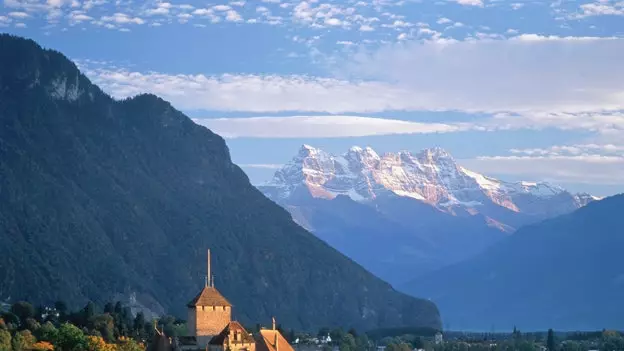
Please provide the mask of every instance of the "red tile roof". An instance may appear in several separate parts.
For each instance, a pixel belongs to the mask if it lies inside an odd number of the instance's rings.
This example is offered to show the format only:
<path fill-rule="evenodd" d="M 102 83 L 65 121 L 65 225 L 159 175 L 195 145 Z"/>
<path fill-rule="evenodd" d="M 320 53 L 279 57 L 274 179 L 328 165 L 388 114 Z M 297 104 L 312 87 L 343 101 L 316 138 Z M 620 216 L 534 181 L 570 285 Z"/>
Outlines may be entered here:
<path fill-rule="evenodd" d="M 256 345 L 256 351 L 295 351 L 292 347 L 288 342 L 281 334 L 278 330 L 268 329 L 261 329 L 260 332 L 260 336 L 258 341 Z M 277 337 L 277 346 L 276 343 L 276 335 Z"/>

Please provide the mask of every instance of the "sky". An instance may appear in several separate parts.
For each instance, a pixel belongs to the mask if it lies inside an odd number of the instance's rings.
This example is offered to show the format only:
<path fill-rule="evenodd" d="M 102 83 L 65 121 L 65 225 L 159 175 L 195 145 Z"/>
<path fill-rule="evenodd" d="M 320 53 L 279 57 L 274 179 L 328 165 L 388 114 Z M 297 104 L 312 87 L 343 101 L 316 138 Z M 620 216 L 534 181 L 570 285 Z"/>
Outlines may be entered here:
<path fill-rule="evenodd" d="M 601 197 L 624 192 L 624 0 L 371 0 L 233 0 L 136 1 L 132 0 L 4 0 L 0 12 L 0 31 L 32 38 L 43 46 L 61 51 L 75 62 L 90 79 L 114 97 L 122 98 L 146 92 L 160 95 L 196 121 L 224 137 L 234 159 L 257 185 L 269 180 L 278 167 L 290 160 L 304 143 L 338 155 L 354 145 L 370 146 L 380 153 L 441 147 L 449 151 L 463 167 L 504 180 L 545 181 Z"/>

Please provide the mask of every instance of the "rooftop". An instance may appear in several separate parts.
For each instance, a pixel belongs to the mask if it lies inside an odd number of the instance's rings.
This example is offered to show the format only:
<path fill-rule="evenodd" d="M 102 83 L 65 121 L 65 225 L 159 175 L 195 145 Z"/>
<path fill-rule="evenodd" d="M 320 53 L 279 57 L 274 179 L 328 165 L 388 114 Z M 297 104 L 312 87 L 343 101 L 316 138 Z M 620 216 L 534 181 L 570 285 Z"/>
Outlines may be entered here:
<path fill-rule="evenodd" d="M 187 304 L 188 307 L 205 306 L 232 306 L 229 302 L 224 296 L 219 293 L 217 289 L 211 286 L 205 286 L 201 292 L 192 300 Z"/>

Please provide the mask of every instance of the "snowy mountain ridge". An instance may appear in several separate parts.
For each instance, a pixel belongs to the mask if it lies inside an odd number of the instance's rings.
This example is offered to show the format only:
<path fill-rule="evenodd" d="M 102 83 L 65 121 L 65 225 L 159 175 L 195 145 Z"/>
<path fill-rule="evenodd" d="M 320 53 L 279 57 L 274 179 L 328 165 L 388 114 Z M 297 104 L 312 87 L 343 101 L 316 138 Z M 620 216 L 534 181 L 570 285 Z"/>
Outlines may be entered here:
<path fill-rule="evenodd" d="M 481 206 L 495 204 L 511 211 L 531 214 L 535 212 L 539 213 L 546 203 L 558 203 L 564 212 L 571 211 L 597 199 L 589 194 L 572 194 L 560 187 L 543 182 L 507 182 L 488 177 L 461 167 L 448 152 L 440 148 L 432 148 L 413 154 L 408 151 L 400 151 L 396 153 L 387 153 L 381 156 L 370 147 L 352 146 L 346 153 L 336 156 L 309 145 L 303 145 L 296 156 L 279 170 L 268 184 L 260 187 L 265 194 L 277 202 L 283 202 L 303 191 L 315 198 L 332 199 L 339 195 L 345 195 L 358 202 L 366 202 L 389 194 L 416 199 L 448 212 L 461 208 L 472 214 Z"/>

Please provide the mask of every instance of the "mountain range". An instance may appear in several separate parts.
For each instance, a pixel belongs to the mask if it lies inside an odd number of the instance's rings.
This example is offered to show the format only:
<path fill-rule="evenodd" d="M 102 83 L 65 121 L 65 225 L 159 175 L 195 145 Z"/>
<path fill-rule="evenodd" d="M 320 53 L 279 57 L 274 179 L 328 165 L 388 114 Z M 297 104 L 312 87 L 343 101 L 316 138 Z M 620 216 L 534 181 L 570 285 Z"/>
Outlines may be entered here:
<path fill-rule="evenodd" d="M 100 303 L 119 298 L 133 299 L 144 310 L 184 317 L 186 303 L 203 287 L 206 248 L 212 248 L 216 286 L 234 305 L 234 317 L 244 323 L 265 323 L 273 315 L 287 328 L 302 330 L 338 326 L 362 329 L 402 326 L 441 328 L 440 316 L 434 303 L 402 294 L 292 221 L 291 216 L 252 186 L 243 171 L 232 162 L 223 138 L 196 124 L 165 101 L 153 95 L 141 95 L 120 101 L 113 99 L 88 80 L 69 59 L 57 52 L 43 49 L 33 41 L 0 34 L 0 235 L 0 301 L 25 299 L 33 303 L 49 304 L 60 298 L 76 308 L 90 300 Z"/>
<path fill-rule="evenodd" d="M 426 149 L 415 154 L 405 151 L 380 155 L 371 148 L 353 147 L 341 155 L 333 155 L 308 145 L 303 145 L 293 159 L 277 171 L 270 182 L 258 187 L 265 195 L 288 210 L 295 221 L 379 276 L 398 286 L 420 275 L 479 254 L 489 246 L 510 235 L 519 227 L 571 212 L 597 199 L 586 193 L 574 194 L 560 187 L 541 182 L 506 182 L 482 175 L 460 166 L 450 154 L 441 148 Z"/>
<path fill-rule="evenodd" d="M 621 297 L 624 293 L 624 220 L 624 195 L 616 195 L 590 204 L 572 213 L 523 227 L 510 237 L 494 245 L 475 257 L 424 276 L 409 283 L 405 289 L 409 292 L 430 298 L 438 304 L 444 317 L 445 327 L 455 330 L 510 330 L 515 326 L 524 330 L 545 330 L 552 327 L 561 330 L 600 330 L 604 328 L 619 330 L 624 329 L 624 303 Z"/>

